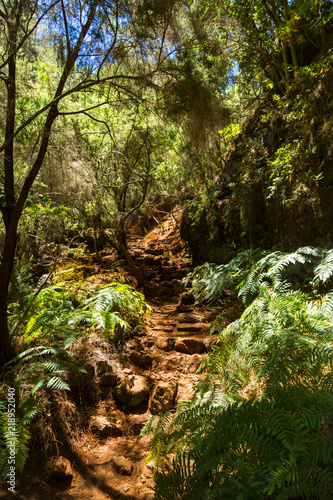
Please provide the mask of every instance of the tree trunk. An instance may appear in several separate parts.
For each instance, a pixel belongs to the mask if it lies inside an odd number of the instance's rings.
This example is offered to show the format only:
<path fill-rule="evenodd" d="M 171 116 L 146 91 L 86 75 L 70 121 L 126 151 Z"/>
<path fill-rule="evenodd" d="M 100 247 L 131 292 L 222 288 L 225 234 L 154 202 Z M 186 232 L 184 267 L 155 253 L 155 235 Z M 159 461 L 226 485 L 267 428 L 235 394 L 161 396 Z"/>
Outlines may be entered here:
<path fill-rule="evenodd" d="M 282 44 L 282 48 L 283 60 L 285 76 L 285 87 L 287 90 L 290 85 L 290 81 L 289 68 L 287 54 L 287 50 L 285 42 L 283 40 Z"/>
<path fill-rule="evenodd" d="M 0 368 L 14 357 L 15 353 L 11 345 L 9 334 L 8 319 L 7 304 L 9 284 L 13 265 L 16 245 L 16 233 L 17 225 L 11 223 L 6 229 L 6 236 L 0 269 Z"/>
<path fill-rule="evenodd" d="M 123 243 L 122 240 L 121 235 L 116 235 L 116 244 L 118 251 L 118 252 L 123 254 L 130 268 L 134 275 L 137 280 L 139 286 L 146 286 L 147 282 L 143 274 L 134 263 L 126 247 Z"/>

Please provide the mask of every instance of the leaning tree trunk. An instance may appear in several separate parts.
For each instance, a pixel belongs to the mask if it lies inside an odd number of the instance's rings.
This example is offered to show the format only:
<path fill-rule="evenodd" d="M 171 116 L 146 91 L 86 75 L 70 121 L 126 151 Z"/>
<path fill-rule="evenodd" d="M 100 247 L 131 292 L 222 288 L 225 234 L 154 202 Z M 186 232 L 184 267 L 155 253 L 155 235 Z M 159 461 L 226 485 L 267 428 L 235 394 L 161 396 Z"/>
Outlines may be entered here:
<path fill-rule="evenodd" d="M 120 235 L 116 235 L 116 241 L 115 246 L 117 249 L 119 254 L 123 254 L 127 262 L 137 281 L 139 286 L 145 286 L 148 284 L 144 275 L 135 264 L 126 247 L 124 244 Z"/>

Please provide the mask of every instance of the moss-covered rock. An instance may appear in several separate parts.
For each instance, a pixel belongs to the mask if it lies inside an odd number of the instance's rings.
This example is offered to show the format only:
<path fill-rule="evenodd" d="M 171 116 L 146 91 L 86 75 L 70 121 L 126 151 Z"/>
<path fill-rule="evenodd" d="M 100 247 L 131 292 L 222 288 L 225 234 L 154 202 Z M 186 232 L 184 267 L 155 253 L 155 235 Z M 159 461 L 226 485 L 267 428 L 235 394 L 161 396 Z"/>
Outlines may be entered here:
<path fill-rule="evenodd" d="M 78 265 L 68 268 L 56 270 L 52 280 L 53 285 L 61 285 L 71 290 L 71 299 L 74 305 L 76 306 L 80 304 L 96 293 L 100 287 L 104 286 L 112 282 L 123 282 L 122 275 L 114 270 L 107 271 L 102 273 L 95 274 L 94 269 L 84 265 Z"/>

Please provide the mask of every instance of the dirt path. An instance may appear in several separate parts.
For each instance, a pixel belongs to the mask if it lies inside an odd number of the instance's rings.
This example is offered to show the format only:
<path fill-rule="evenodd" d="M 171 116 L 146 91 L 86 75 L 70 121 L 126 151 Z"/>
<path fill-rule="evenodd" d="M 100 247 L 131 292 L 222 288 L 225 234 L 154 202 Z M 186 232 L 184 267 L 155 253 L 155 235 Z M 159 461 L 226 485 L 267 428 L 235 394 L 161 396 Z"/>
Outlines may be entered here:
<path fill-rule="evenodd" d="M 147 300 L 153 309 L 145 333 L 134 337 L 126 342 L 115 364 L 114 354 L 94 362 L 91 376 L 96 380 L 97 404 L 89 411 L 90 429 L 82 434 L 82 440 L 69 451 L 61 450 L 61 454 L 70 460 L 73 470 L 73 479 L 70 487 L 62 486 L 61 482 L 49 483 L 44 463 L 40 464 L 41 475 L 37 469 L 38 459 L 34 463 L 35 474 L 28 472 L 18 480 L 18 493 L 15 498 L 30 500 L 39 500 L 43 498 L 86 500 L 122 499 L 127 500 L 153 500 L 153 463 L 146 464 L 151 438 L 146 436 L 140 438 L 140 431 L 151 416 L 173 409 L 179 401 L 190 398 L 195 383 L 205 374 L 197 374 L 196 371 L 214 339 L 209 333 L 209 327 L 221 308 L 206 307 L 196 308 L 186 304 L 186 293 L 181 281 L 191 266 L 180 240 L 174 215 L 170 215 L 161 226 L 157 227 L 146 238 L 130 237 L 129 249 L 134 261 L 148 281 Z M 0 498 L 11 498 L 0 493 Z"/>

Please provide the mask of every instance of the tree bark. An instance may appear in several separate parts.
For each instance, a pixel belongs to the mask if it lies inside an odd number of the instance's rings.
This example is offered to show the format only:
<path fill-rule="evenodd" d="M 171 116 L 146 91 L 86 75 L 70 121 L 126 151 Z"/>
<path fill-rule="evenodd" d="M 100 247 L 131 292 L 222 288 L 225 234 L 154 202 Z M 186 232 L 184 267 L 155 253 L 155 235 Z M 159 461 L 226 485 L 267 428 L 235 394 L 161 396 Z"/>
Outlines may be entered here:
<path fill-rule="evenodd" d="M 8 292 L 11 273 L 13 265 L 16 245 L 16 231 L 17 227 L 10 225 L 7 229 L 5 242 L 0 269 L 0 369 L 6 363 L 10 361 L 14 356 L 14 352 L 11 345 L 9 334 L 8 319 L 7 306 Z"/>

